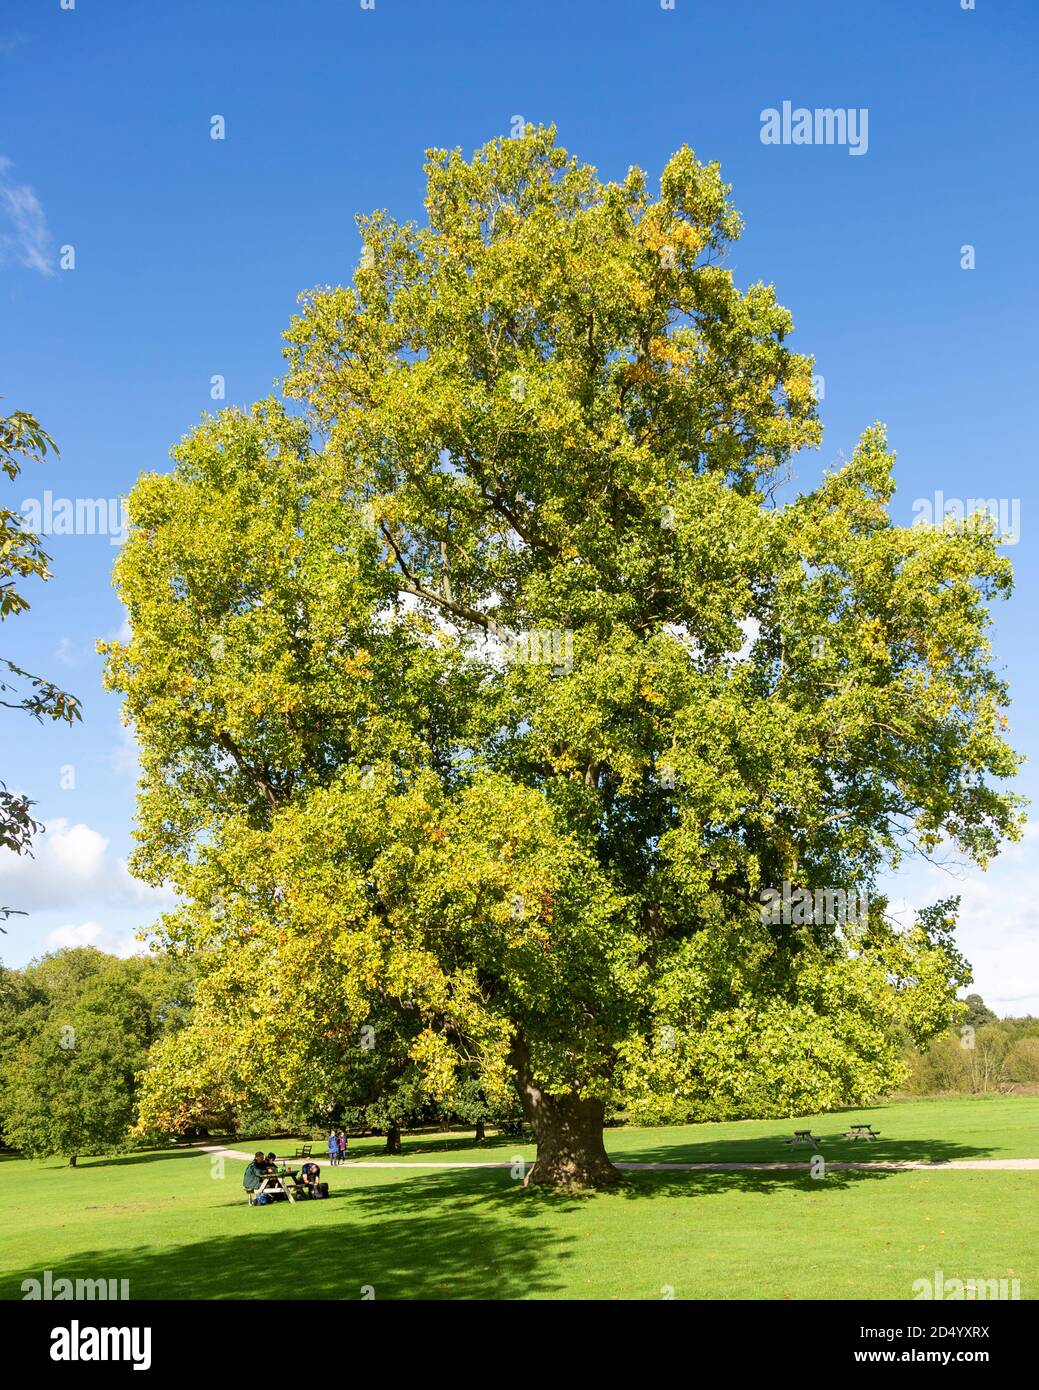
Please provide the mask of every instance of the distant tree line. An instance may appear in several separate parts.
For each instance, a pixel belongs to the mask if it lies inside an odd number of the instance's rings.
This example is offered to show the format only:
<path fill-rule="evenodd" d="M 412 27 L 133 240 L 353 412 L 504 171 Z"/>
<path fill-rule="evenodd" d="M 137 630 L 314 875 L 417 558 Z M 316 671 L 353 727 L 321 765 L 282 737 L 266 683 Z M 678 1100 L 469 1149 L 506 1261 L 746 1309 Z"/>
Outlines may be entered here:
<path fill-rule="evenodd" d="M 908 1043 L 906 1053 L 910 1074 L 903 1090 L 914 1095 L 953 1093 L 983 1093 L 1039 1084 L 1039 1018 L 1028 1016 L 1000 1020 L 977 993 L 966 998 L 967 1012 L 961 1021 L 923 1050 Z"/>
<path fill-rule="evenodd" d="M 0 1084 L 0 1128 L 5 1143 L 34 1158 L 63 1153 L 74 1167 L 78 1156 L 126 1148 L 135 1116 L 139 1079 L 155 1041 L 184 1025 L 192 1004 L 192 981 L 188 969 L 174 957 L 154 955 L 120 959 L 93 948 L 76 948 L 49 954 L 20 971 L 0 967 L 0 1043 L 5 1063 Z"/>

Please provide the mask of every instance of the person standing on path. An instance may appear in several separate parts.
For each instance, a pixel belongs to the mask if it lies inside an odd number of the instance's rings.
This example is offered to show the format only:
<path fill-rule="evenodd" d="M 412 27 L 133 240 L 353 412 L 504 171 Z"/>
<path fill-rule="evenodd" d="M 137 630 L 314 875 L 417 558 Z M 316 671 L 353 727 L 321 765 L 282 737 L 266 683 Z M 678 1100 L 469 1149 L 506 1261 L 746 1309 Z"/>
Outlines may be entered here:
<path fill-rule="evenodd" d="M 337 1135 L 338 1153 L 338 1163 L 342 1164 L 346 1161 L 348 1140 L 344 1131 L 340 1130 Z"/>
<path fill-rule="evenodd" d="M 337 1138 L 334 1131 L 330 1131 L 328 1136 L 327 1145 L 330 1166 L 337 1166 L 339 1151 Z"/>

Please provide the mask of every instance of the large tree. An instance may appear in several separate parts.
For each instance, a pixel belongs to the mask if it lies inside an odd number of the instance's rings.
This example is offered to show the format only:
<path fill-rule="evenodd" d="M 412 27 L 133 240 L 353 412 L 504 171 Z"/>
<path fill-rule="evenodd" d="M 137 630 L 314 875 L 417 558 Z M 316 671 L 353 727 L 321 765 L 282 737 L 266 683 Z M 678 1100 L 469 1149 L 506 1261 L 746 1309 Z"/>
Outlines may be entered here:
<path fill-rule="evenodd" d="M 610 184 L 557 148 L 552 130 L 529 130 L 476 153 L 430 153 L 425 226 L 362 217 L 363 253 L 352 286 L 314 290 L 287 335 L 287 394 L 305 405 L 301 416 L 275 400 L 206 420 L 174 450 L 173 472 L 140 479 L 117 576 L 134 637 L 109 649 L 109 683 L 123 692 L 143 749 L 136 872 L 177 884 L 185 904 L 165 925 L 169 941 L 199 957 L 199 1013 L 181 1045 L 243 1092 L 303 1085 L 317 1066 L 345 1073 L 372 1063 L 345 1041 L 370 1020 L 388 1065 L 415 1063 L 435 1098 L 477 1074 L 491 1099 L 514 1086 L 538 1141 L 531 1181 L 609 1183 L 618 1177 L 602 1146 L 604 1110 L 620 1093 L 781 1114 L 868 1097 L 900 1077 L 900 1030 L 924 1038 L 947 1026 L 966 972 L 938 910 L 899 932 L 874 896 L 868 912 L 762 912 L 761 890 L 867 892 L 886 863 L 949 839 L 983 863 L 1019 825 L 1015 799 L 996 784 L 1018 765 L 1002 738 L 1006 691 L 989 666 L 987 601 L 1011 585 L 991 527 L 899 528 L 889 518 L 893 460 L 879 425 L 812 492 L 781 495 L 795 452 L 820 441 L 808 358 L 790 351 L 791 317 L 765 284 L 740 290 L 720 261 L 741 227 L 718 169 L 683 149 L 668 162 L 655 195 L 638 169 Z"/>

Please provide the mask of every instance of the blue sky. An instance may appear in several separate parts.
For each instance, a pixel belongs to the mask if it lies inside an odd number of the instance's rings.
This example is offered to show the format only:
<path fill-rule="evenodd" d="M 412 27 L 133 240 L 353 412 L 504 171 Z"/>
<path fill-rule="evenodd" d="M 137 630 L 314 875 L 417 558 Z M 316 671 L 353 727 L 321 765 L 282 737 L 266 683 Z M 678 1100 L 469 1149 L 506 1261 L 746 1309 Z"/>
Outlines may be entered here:
<path fill-rule="evenodd" d="M 360 250 L 353 213 L 383 206 L 399 216 L 421 216 L 422 152 L 431 145 L 470 149 L 510 129 L 514 116 L 558 125 L 560 142 L 611 178 L 637 163 L 654 176 L 681 143 L 720 163 L 748 226 L 730 261 L 739 284 L 773 280 L 824 380 L 824 448 L 797 461 L 797 482 L 808 487 L 876 418 L 886 422 L 899 457 L 895 519 L 910 523 L 917 498 L 1000 497 L 1020 504 L 1016 597 L 997 612 L 996 658 L 1012 679 L 1014 744 L 1032 757 L 1019 789 L 1036 799 L 1034 719 L 1039 669 L 1032 640 L 1037 593 L 1034 395 L 1036 374 L 1035 103 L 1039 10 L 1032 0 L 982 0 L 965 12 L 959 0 L 775 0 L 573 1 L 379 0 L 367 11 L 355 0 L 184 0 L 162 6 L 126 0 L 5 0 L 0 20 L 0 390 L 7 408 L 31 408 L 59 441 L 62 457 L 18 480 L 16 506 L 33 496 L 119 498 L 142 470 L 164 469 L 169 446 L 211 406 L 210 378 L 224 375 L 228 402 L 244 404 L 270 391 L 281 369 L 280 336 L 304 287 L 349 280 Z M 127 878 L 135 762 L 113 699 L 102 694 L 94 639 L 117 632 L 123 619 L 109 580 L 115 549 L 107 535 L 52 536 L 53 582 L 32 592 L 32 614 L 6 627 L 4 653 L 63 682 L 84 699 L 85 724 L 72 730 L 3 719 L 1 777 L 34 795 L 47 829 L 35 862 L 0 861 L 0 899 L 33 909 L 10 923 L 0 951 L 14 965 L 53 945 L 82 940 L 127 950 L 131 930 L 152 920 L 161 900 Z M 1039 916 L 1032 867 L 1038 832 L 986 874 L 925 868 L 900 875 L 894 897 L 918 904 L 956 890 L 964 894 L 962 939 L 985 997 L 1001 1012 L 1039 1011 Z M 868 147 L 762 144 L 762 110 L 792 106 L 868 110 Z M 74 246 L 75 269 L 59 269 L 61 247 Z M 226 139 L 210 139 L 212 116 L 224 116 Z M 975 247 L 975 269 L 962 269 L 962 246 Z"/>

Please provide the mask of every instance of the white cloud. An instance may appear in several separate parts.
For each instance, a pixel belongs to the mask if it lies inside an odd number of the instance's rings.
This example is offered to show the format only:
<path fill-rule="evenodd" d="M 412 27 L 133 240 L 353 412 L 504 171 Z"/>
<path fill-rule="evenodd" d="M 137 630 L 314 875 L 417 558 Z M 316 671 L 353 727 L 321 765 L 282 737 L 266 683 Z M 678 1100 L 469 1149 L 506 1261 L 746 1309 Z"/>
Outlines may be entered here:
<path fill-rule="evenodd" d="M 109 954 L 124 957 L 143 953 L 147 950 L 143 943 L 137 941 L 132 933 L 121 933 L 107 930 L 94 920 L 79 924 L 63 926 L 49 932 L 45 939 L 45 950 L 50 951 L 87 946 L 93 946 Z"/>
<path fill-rule="evenodd" d="M 8 855 L 0 856 L 0 901 L 24 911 L 44 912 L 89 903 L 112 907 L 132 906 L 157 912 L 172 904 L 174 895 L 163 889 L 155 889 L 131 877 L 124 859 L 108 854 L 109 840 L 84 823 L 71 824 L 64 817 L 49 821 L 46 831 L 34 841 L 34 857 Z"/>
<path fill-rule="evenodd" d="M 83 823 L 71 824 L 62 817 L 54 822 L 38 840 L 35 861 L 21 859 L 21 876 L 32 879 L 44 875 L 53 882 L 56 892 L 66 888 L 73 893 L 81 890 L 99 878 L 103 871 L 108 840 Z M 10 873 L 10 860 L 5 865 Z M 14 877 L 20 876 L 16 868 Z"/>
<path fill-rule="evenodd" d="M 119 742 L 108 756 L 113 771 L 117 776 L 126 777 L 136 781 L 140 772 L 140 747 L 132 725 L 122 725 Z"/>
<path fill-rule="evenodd" d="M 27 184 L 16 182 L 10 175 L 13 165 L 10 159 L 0 155 L 0 261 L 12 255 L 21 265 L 45 275 L 55 274 L 51 246 L 51 236 L 44 211 L 32 187 Z M 8 224 L 11 230 L 3 230 L 3 224 Z"/>
<path fill-rule="evenodd" d="M 961 896 L 956 941 L 973 968 L 974 982 L 970 991 L 980 993 L 992 1009 L 1002 1016 L 1039 1013 L 1039 885 L 1034 867 L 1039 849 L 1039 821 L 1031 821 L 1019 843 L 1007 845 L 985 873 L 969 865 L 947 871 L 931 864 L 912 872 L 890 881 L 891 915 L 908 923 L 914 910 L 949 896 Z"/>
<path fill-rule="evenodd" d="M 78 666 L 82 661 L 81 649 L 73 640 L 67 637 L 62 637 L 55 652 L 55 658 L 66 666 Z"/>

